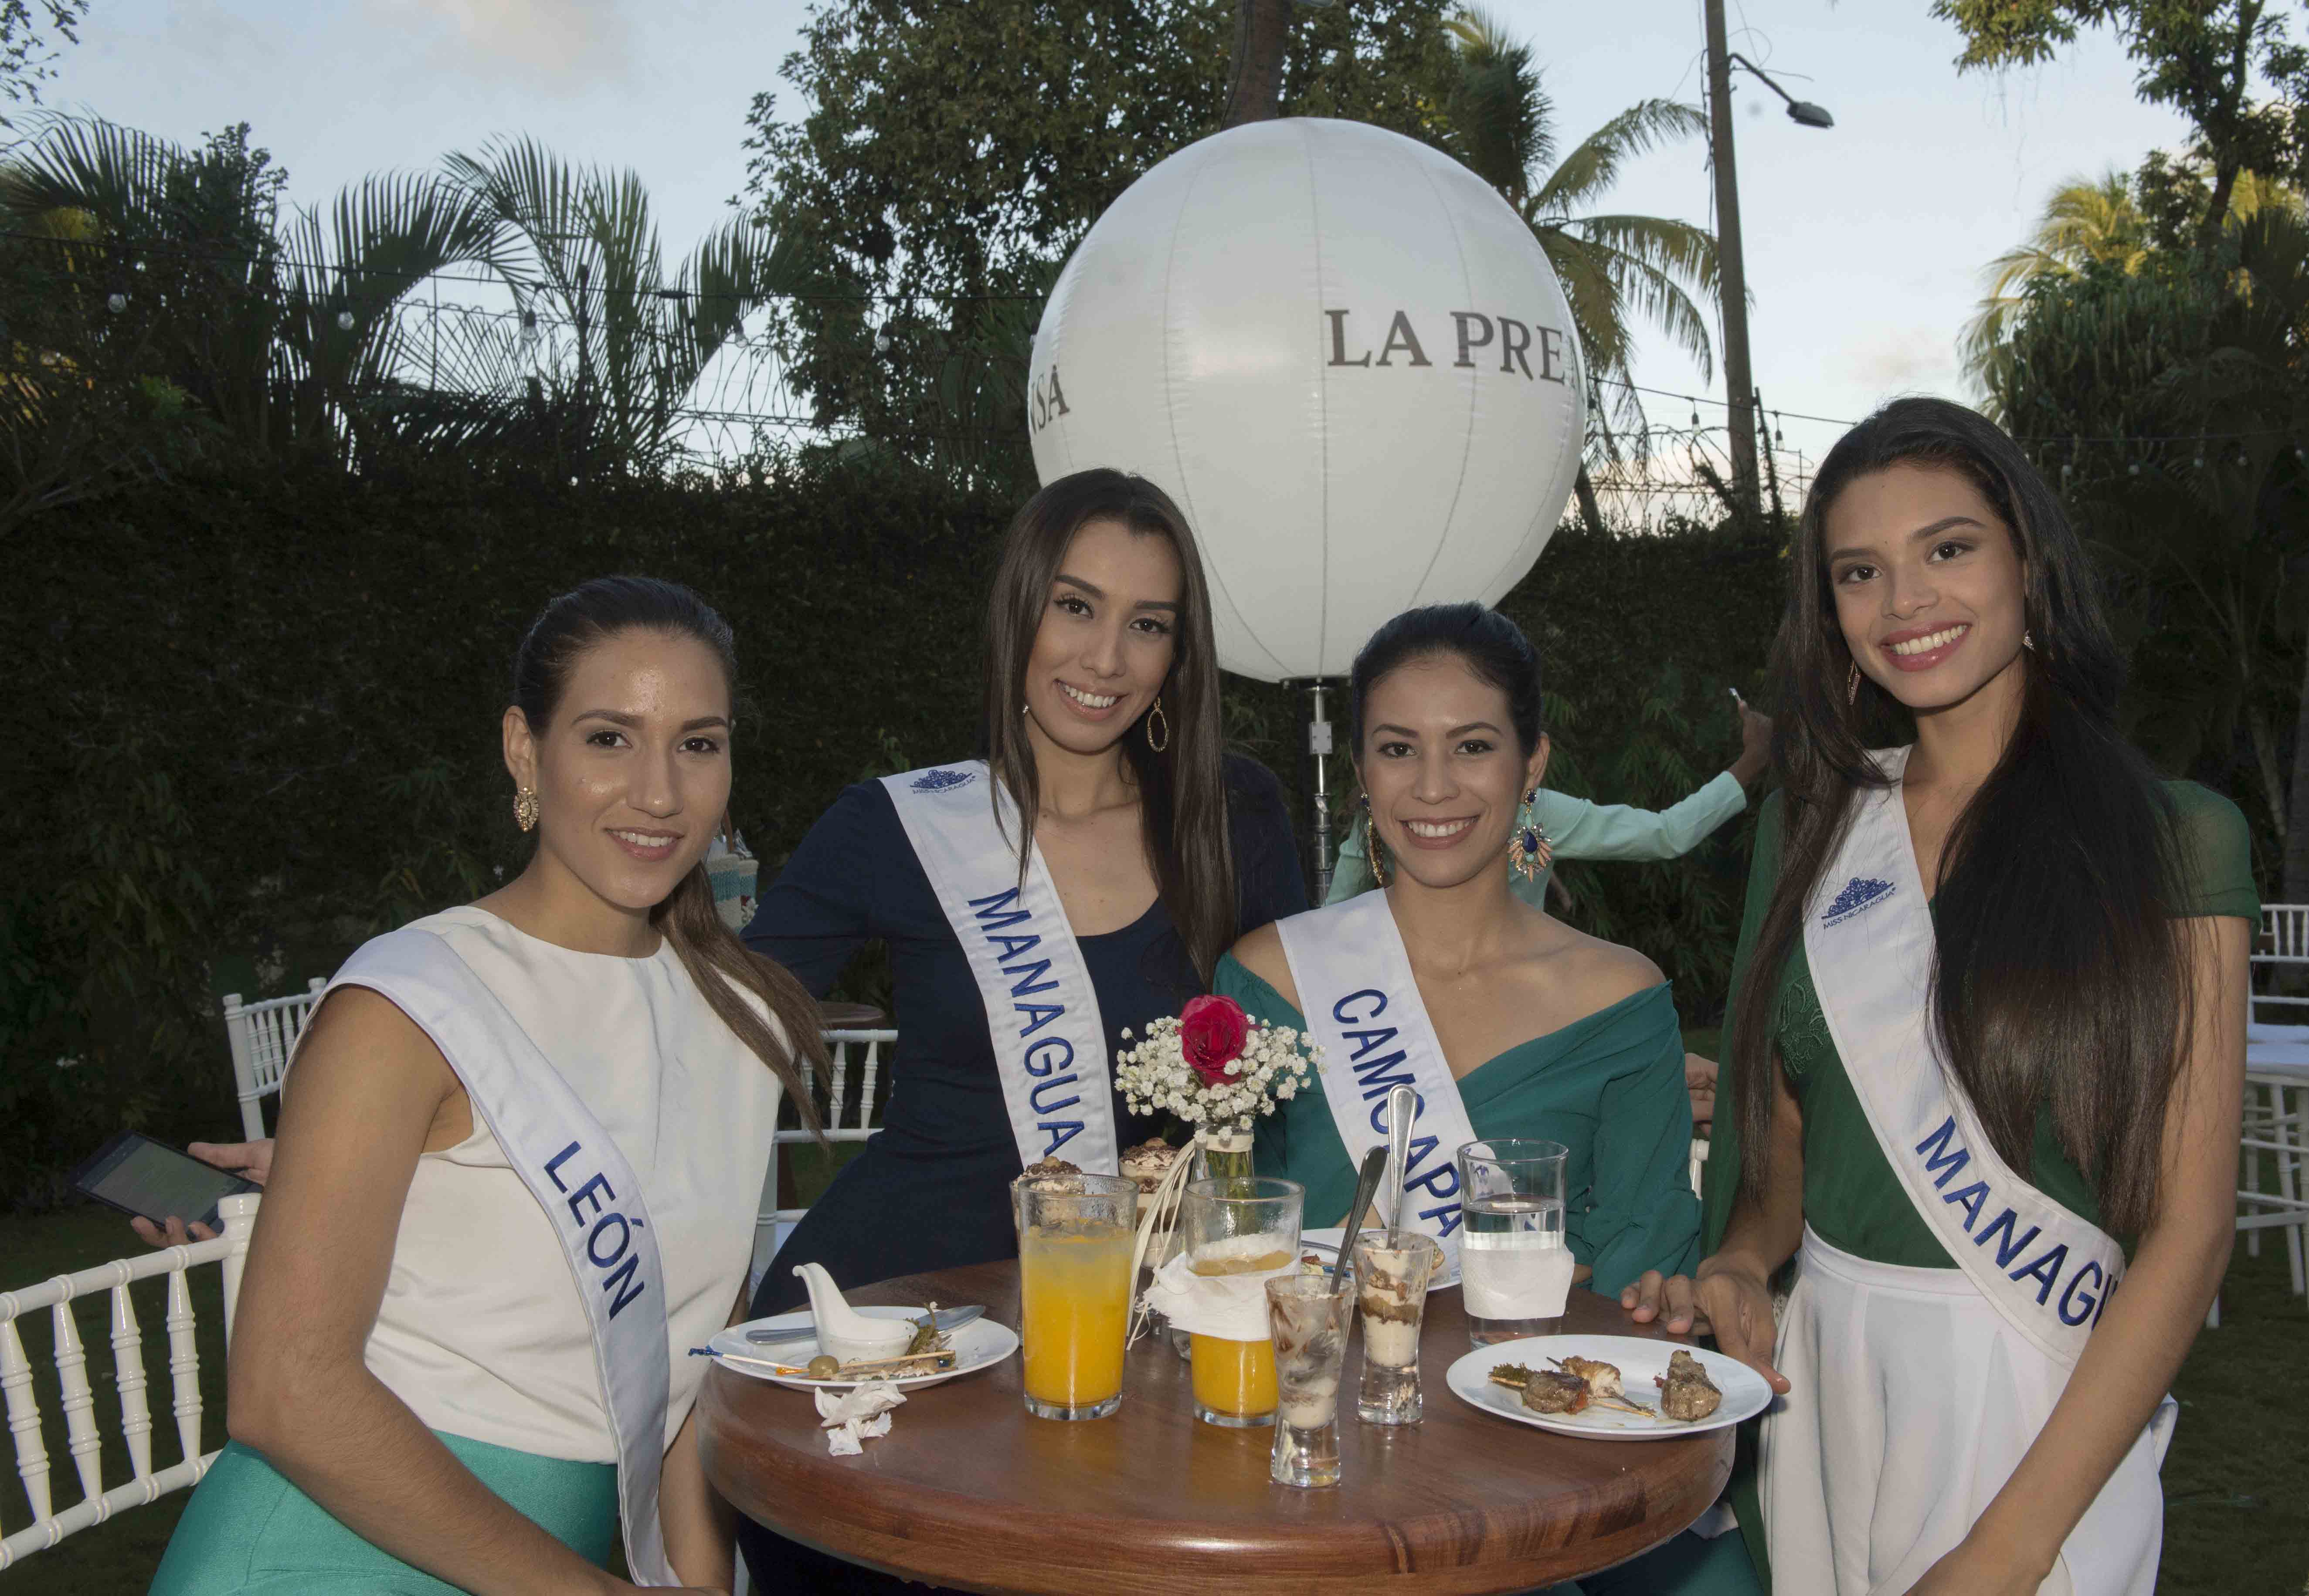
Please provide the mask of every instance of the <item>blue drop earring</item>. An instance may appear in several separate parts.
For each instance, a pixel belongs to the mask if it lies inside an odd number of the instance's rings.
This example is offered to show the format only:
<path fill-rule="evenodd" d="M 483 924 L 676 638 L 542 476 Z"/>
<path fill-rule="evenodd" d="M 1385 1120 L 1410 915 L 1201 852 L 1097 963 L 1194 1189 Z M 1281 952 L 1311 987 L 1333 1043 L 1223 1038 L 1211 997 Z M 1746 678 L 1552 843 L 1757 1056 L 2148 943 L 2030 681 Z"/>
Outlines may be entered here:
<path fill-rule="evenodd" d="M 1534 813 L 1537 791 L 1535 788 L 1526 793 L 1517 829 L 1509 850 L 1510 874 L 1520 875 L 1526 883 L 1536 880 L 1540 874 L 1551 867 L 1553 855 L 1552 845 Z"/>

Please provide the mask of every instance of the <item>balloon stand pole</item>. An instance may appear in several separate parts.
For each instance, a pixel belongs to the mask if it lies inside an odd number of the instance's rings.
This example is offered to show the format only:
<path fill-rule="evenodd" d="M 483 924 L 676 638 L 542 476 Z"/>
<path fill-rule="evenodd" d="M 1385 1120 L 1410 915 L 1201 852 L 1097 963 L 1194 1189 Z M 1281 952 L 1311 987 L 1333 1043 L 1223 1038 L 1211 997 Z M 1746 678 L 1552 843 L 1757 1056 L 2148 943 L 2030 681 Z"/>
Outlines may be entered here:
<path fill-rule="evenodd" d="M 1285 685 L 1303 689 L 1307 694 L 1308 720 L 1304 751 L 1307 774 L 1305 787 L 1311 802 L 1311 824 L 1309 834 L 1309 872 L 1312 902 L 1319 907 L 1328 895 L 1336 854 L 1333 819 L 1333 797 L 1328 779 L 1327 758 L 1334 747 L 1334 727 L 1329 712 L 1342 696 L 1346 684 L 1339 677 L 1301 678 Z"/>

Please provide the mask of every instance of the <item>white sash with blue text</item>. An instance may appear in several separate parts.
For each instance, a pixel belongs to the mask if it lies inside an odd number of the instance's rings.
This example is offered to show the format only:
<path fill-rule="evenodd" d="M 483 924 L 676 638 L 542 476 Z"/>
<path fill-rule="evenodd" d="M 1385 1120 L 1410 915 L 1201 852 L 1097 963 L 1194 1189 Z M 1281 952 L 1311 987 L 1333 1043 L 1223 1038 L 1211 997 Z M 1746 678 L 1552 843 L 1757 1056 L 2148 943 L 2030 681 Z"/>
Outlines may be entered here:
<path fill-rule="evenodd" d="M 1413 1225 L 1442 1246 L 1449 1277 L 1457 1276 L 1460 1222 L 1457 1149 L 1477 1138 L 1415 984 L 1410 962 L 1384 892 L 1374 892 L 1281 920 L 1276 927 L 1310 1036 L 1326 1049 L 1321 1082 L 1339 1137 L 1353 1164 L 1388 1141 L 1387 1097 L 1397 1083 L 1414 1086 L 1419 1103 L 1405 1181 Z"/>
<path fill-rule="evenodd" d="M 1893 785 L 1858 793 L 1845 837 L 1805 911 L 1804 945 L 1828 1027 L 1878 1140 L 1910 1200 L 1971 1281 L 2022 1336 L 2065 1369 L 2073 1367 L 2123 1268 L 2123 1252 L 2114 1238 L 2032 1186 L 1997 1156 L 1961 1088 L 1949 1076 L 1934 1037 L 1929 1000 L 1936 943 L 1926 893 L 1914 854 L 1898 781 L 1909 751 L 1897 748 L 1874 755 Z"/>
<path fill-rule="evenodd" d="M 930 884 L 962 946 L 986 1009 L 1003 1093 L 1023 1166 L 1059 1154 L 1086 1171 L 1112 1174 L 1120 1164 L 1105 1028 L 1089 973 L 1039 848 L 1033 850 L 1021 880 L 1016 807 L 982 761 L 902 773 L 882 779 Z"/>
<path fill-rule="evenodd" d="M 639 1584 L 679 1585 L 665 1554 L 659 1512 L 660 1471 L 665 1447 L 670 1359 L 663 1272 L 638 1178 L 611 1138 L 500 1000 L 441 936 L 411 927 L 369 941 L 347 962 L 330 985 L 367 987 L 385 996 L 437 1046 L 516 1174 L 551 1218 L 589 1322 L 618 1466 L 623 1535 L 629 1569 Z"/>

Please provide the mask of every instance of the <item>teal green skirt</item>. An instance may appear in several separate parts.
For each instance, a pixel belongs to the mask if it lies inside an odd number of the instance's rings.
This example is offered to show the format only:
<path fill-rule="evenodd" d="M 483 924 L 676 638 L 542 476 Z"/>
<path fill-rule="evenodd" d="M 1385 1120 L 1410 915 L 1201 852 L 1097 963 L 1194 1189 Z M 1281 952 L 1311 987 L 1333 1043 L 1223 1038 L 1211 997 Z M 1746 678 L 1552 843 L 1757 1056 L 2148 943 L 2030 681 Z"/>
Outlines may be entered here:
<path fill-rule="evenodd" d="M 451 1596 L 455 1588 L 404 1563 L 355 1534 L 246 1446 L 229 1444 L 195 1491 L 175 1531 L 150 1592 L 159 1596 Z M 593 1565 L 605 1566 L 618 1531 L 618 1496 L 615 1465 L 551 1459 L 436 1431 L 437 1436 L 480 1482 Z"/>

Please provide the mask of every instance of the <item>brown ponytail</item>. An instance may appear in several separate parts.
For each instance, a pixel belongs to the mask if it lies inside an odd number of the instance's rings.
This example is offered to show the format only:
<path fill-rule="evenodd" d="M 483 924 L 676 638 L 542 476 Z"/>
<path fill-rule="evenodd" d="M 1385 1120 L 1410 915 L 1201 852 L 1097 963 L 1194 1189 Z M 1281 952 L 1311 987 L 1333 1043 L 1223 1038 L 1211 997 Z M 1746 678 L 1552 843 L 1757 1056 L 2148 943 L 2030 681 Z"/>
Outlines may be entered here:
<path fill-rule="evenodd" d="M 802 1126 L 823 1138 L 820 1119 L 799 1065 L 817 1068 L 826 1064 L 817 1002 L 798 979 L 780 964 L 745 947 L 720 917 L 707 869 L 701 860 L 651 915 L 651 923 L 667 938 L 706 1002 L 734 1033 L 775 1073 L 800 1114 Z M 739 994 L 739 988 L 759 999 L 783 1031 L 785 1041 Z"/>

